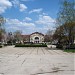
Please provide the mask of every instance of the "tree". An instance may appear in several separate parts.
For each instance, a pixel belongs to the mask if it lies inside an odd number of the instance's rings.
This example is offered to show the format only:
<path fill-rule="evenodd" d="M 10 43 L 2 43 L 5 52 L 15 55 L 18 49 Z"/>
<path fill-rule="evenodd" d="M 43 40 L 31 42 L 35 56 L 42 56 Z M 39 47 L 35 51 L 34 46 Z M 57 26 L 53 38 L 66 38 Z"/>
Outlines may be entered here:
<path fill-rule="evenodd" d="M 4 22 L 5 24 L 5 20 L 4 17 L 0 15 L 0 29 L 3 24 Z"/>
<path fill-rule="evenodd" d="M 74 6 L 75 6 L 74 2 L 71 2 L 67 0 L 64 0 L 62 3 L 62 5 L 60 10 L 58 14 L 57 21 L 58 26 L 59 25 L 57 28 L 61 26 L 63 27 L 62 32 L 63 30 L 63 36 L 64 34 L 67 38 L 68 36 L 68 40 L 69 42 L 67 43 L 71 44 L 75 43 L 74 42 L 75 33 L 74 35 L 75 29 L 75 10 Z M 62 33 L 60 32 L 59 32 L 60 34 Z M 60 38 L 60 37 L 59 36 L 59 38 Z"/>
<path fill-rule="evenodd" d="M 47 42 L 52 42 L 52 40 L 53 30 L 51 30 L 49 29 L 44 37 L 44 41 Z"/>
<path fill-rule="evenodd" d="M 64 2 L 60 2 L 62 3 L 60 9 L 58 13 L 57 22 L 60 24 L 58 25 L 62 25 L 66 23 L 73 22 L 75 21 L 75 7 L 74 9 L 75 3 L 74 2 L 70 2 L 67 0 L 62 1 Z"/>
<path fill-rule="evenodd" d="M 53 38 L 54 40 L 58 40 L 58 43 L 63 45 L 64 43 L 67 44 L 68 40 L 67 36 L 64 34 L 64 27 L 62 26 L 58 26 L 60 27 L 56 28 L 54 35 L 53 33 Z"/>
<path fill-rule="evenodd" d="M 20 41 L 21 43 L 22 37 L 22 32 L 20 30 L 16 30 L 18 31 L 14 32 L 14 35 L 15 41 L 19 43 Z"/>
<path fill-rule="evenodd" d="M 14 37 L 12 32 L 8 32 L 7 37 L 7 43 L 10 45 L 14 44 L 13 43 L 13 38 L 14 40 L 13 36 Z"/>
<path fill-rule="evenodd" d="M 3 25 L 5 22 L 5 21 L 4 17 L 0 15 L 0 42 L 3 37 L 4 32 L 5 34 L 5 29 L 4 29 Z"/>

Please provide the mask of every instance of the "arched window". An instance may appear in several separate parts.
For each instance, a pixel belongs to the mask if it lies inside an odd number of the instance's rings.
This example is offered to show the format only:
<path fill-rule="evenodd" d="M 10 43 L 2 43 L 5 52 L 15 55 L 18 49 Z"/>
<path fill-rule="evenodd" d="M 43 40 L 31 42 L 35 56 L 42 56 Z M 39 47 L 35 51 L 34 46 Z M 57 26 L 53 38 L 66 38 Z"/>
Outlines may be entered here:
<path fill-rule="evenodd" d="M 35 39 L 40 39 L 37 37 L 35 37 Z"/>
<path fill-rule="evenodd" d="M 39 43 L 39 37 L 35 37 L 35 43 Z"/>

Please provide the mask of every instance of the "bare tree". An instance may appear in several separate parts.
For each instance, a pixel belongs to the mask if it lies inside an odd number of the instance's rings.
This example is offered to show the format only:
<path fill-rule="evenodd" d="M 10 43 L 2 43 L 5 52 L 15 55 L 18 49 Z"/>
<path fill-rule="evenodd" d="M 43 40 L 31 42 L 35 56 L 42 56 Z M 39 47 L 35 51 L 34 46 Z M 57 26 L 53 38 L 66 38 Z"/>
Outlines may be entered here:
<path fill-rule="evenodd" d="M 49 29 L 44 37 L 44 41 L 47 42 L 52 42 L 52 40 L 53 30 L 51 30 Z"/>
<path fill-rule="evenodd" d="M 22 31 L 18 30 L 14 32 L 14 38 L 16 42 L 20 43 L 22 40 Z"/>
<path fill-rule="evenodd" d="M 5 30 L 3 26 L 5 22 L 5 21 L 4 17 L 0 15 L 0 41 L 2 41 L 3 36 L 5 32 Z"/>
<path fill-rule="evenodd" d="M 73 2 L 69 2 L 68 0 L 64 0 L 61 5 L 60 11 L 59 11 L 57 19 L 57 23 L 59 26 L 60 28 L 62 25 L 63 29 L 62 32 L 63 30 L 63 35 L 66 35 L 68 38 L 69 44 L 73 44 L 74 42 L 75 33 L 74 35 L 75 29 L 75 7 L 74 9 L 75 3 Z M 61 34 L 61 29 L 59 33 Z M 57 26 L 57 28 L 58 28 L 58 27 Z M 60 37 L 59 36 L 59 38 L 60 38 Z"/>

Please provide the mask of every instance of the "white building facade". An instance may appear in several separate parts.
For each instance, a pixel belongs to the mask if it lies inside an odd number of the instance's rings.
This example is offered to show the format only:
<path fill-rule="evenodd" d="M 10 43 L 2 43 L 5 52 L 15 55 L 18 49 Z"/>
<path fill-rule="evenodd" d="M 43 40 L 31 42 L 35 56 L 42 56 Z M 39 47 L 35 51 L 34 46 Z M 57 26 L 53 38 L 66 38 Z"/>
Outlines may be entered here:
<path fill-rule="evenodd" d="M 43 43 L 44 41 L 44 35 L 42 33 L 36 32 L 34 34 L 33 32 L 30 36 L 30 42 L 37 43 Z"/>

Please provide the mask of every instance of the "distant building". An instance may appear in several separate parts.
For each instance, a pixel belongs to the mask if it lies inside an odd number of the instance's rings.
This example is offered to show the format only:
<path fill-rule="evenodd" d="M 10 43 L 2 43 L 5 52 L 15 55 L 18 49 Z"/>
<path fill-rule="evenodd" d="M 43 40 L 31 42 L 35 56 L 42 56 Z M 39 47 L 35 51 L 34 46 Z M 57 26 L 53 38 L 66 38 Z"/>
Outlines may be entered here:
<path fill-rule="evenodd" d="M 37 32 L 35 32 L 29 35 L 22 35 L 22 36 L 24 42 L 28 42 L 39 43 L 43 43 L 44 41 L 44 34 Z"/>
<path fill-rule="evenodd" d="M 44 34 L 37 32 L 35 32 L 31 34 L 30 37 L 30 42 L 37 43 L 43 43 L 44 41 Z"/>
<path fill-rule="evenodd" d="M 30 42 L 30 35 L 22 35 L 23 42 Z"/>

